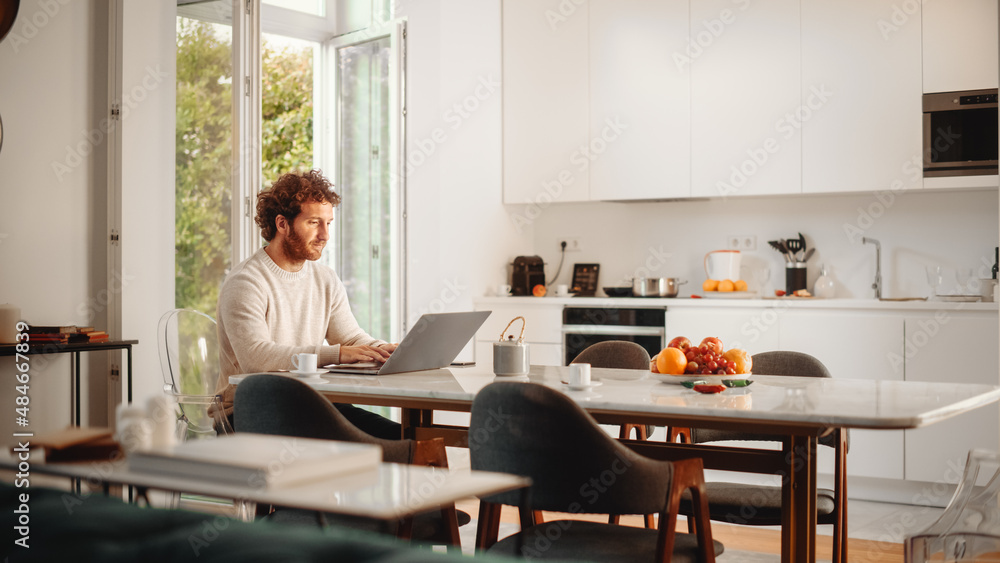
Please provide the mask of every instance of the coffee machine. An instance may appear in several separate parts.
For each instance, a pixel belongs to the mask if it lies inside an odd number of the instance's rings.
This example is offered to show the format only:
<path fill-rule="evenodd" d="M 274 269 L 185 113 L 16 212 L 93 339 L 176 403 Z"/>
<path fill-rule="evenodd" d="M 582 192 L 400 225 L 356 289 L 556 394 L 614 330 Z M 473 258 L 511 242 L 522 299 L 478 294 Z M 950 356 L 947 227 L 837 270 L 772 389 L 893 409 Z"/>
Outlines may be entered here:
<path fill-rule="evenodd" d="M 511 294 L 515 296 L 531 296 L 533 288 L 537 285 L 545 285 L 544 262 L 540 256 L 519 256 L 514 259 L 512 274 L 511 285 Z"/>

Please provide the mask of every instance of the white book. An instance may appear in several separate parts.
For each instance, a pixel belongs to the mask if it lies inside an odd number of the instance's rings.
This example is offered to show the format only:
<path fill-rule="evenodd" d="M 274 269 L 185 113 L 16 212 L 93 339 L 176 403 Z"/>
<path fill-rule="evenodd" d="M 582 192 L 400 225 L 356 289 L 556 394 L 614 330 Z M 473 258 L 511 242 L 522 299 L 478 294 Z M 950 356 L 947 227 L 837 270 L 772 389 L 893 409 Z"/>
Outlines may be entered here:
<path fill-rule="evenodd" d="M 382 460 L 382 451 L 378 445 L 247 433 L 238 433 L 220 438 L 187 441 L 170 447 L 131 452 L 128 456 L 129 470 L 136 473 L 153 473 L 249 487 L 271 487 L 327 478 L 350 473 L 374 470 Z"/>

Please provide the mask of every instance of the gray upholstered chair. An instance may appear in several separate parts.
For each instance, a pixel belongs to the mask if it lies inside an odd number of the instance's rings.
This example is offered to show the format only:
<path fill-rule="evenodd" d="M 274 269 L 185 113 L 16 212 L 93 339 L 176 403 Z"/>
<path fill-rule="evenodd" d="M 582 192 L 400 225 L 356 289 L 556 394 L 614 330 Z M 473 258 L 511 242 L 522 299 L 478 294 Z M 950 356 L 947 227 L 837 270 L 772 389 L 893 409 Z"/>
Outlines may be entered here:
<path fill-rule="evenodd" d="M 613 340 L 595 343 L 584 350 L 570 363 L 587 363 L 596 368 L 633 369 L 650 370 L 650 357 L 647 351 L 640 345 L 629 341 Z M 646 440 L 653 433 L 653 426 L 636 424 L 621 424 L 619 434 L 619 439 L 628 439 L 635 430 L 637 440 Z M 645 517 L 646 528 L 655 528 L 654 516 L 650 514 Z M 613 515 L 609 517 L 609 523 L 617 524 L 620 520 L 619 515 Z"/>
<path fill-rule="evenodd" d="M 596 368 L 637 369 L 646 370 L 650 369 L 650 357 L 647 351 L 641 346 L 633 342 L 627 341 L 614 340 L 595 343 L 584 350 L 569 363 L 587 363 Z M 639 440 L 646 440 L 652 432 L 652 426 L 632 424 L 623 424 L 620 428 L 619 439 L 628 439 L 634 429 Z"/>
<path fill-rule="evenodd" d="M 520 553 L 530 557 L 579 561 L 714 561 L 723 544 L 713 541 L 703 493 L 703 472 L 700 458 L 673 462 L 653 460 L 640 455 L 606 434 L 589 414 L 561 392 L 535 383 L 498 382 L 484 387 L 473 401 L 469 431 L 469 443 L 472 469 L 503 472 L 529 477 L 533 481 L 528 494 L 530 506 L 522 506 L 520 492 L 509 492 L 481 499 L 476 547 L 503 554 Z M 536 524 L 533 509 L 567 513 L 622 514 L 660 513 L 659 530 L 578 520 L 558 520 Z M 681 491 L 691 489 L 696 509 L 694 535 L 675 532 Z M 501 504 L 520 507 L 521 531 L 497 542 Z"/>
<path fill-rule="evenodd" d="M 234 400 L 234 426 L 242 432 L 367 443 L 382 446 L 384 462 L 448 467 L 446 452 L 442 439 L 418 441 L 412 440 L 387 440 L 374 437 L 360 430 L 349 421 L 328 401 L 308 385 L 291 377 L 269 374 L 255 374 L 246 378 L 238 385 Z M 458 527 L 471 521 L 471 516 L 448 505 L 439 512 L 420 515 L 409 521 L 390 523 L 332 514 L 325 514 L 295 509 L 277 508 L 267 516 L 270 520 L 281 522 L 320 522 L 393 534 L 399 537 L 460 547 Z"/>
<path fill-rule="evenodd" d="M 746 525 L 780 525 L 782 521 L 781 487 L 709 481 L 706 485 L 710 515 L 713 520 Z M 847 563 L 847 494 L 846 457 L 849 446 L 849 433 L 845 428 L 819 438 L 819 444 L 835 448 L 834 489 L 817 489 L 817 524 L 833 524 L 833 563 Z M 814 377 L 832 377 L 825 366 L 813 356 L 795 351 L 774 351 L 755 354 L 752 358 L 752 372 L 757 375 L 792 375 Z M 694 444 L 721 441 L 782 441 L 782 436 L 708 429 L 690 428 L 687 440 Z M 693 514 L 690 498 L 681 502 L 680 514 Z"/>

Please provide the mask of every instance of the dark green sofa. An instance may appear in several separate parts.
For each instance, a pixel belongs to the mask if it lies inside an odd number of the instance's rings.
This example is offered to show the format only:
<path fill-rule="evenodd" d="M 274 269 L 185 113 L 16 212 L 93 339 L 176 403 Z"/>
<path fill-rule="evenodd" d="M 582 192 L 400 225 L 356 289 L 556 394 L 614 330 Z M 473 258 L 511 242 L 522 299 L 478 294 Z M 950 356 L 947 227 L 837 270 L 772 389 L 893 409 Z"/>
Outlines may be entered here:
<path fill-rule="evenodd" d="M 16 488 L 10 483 L 0 481 L 0 510 L 4 540 L 0 549 L 0 561 L 18 562 L 25 561 L 90 561 L 112 563 L 197 561 L 202 562 L 380 562 L 441 562 L 469 560 L 460 556 L 434 552 L 427 548 L 412 547 L 391 537 L 333 527 L 325 529 L 260 522 L 251 524 L 223 517 L 180 510 L 170 510 L 139 507 L 97 494 L 83 495 L 47 488 Z M 16 544 L 19 497 L 23 493 L 29 493 L 27 550 Z M 501 563 L 509 560 L 477 555 L 476 561 Z"/>

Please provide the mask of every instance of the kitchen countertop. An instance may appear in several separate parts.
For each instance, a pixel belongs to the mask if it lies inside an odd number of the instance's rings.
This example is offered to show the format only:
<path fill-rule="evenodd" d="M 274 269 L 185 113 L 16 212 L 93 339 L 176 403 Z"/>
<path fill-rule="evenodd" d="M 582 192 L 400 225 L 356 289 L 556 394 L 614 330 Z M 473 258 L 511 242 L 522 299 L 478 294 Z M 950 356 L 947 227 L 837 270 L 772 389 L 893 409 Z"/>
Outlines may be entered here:
<path fill-rule="evenodd" d="M 490 305 L 488 304 L 529 305 L 603 307 L 657 307 L 666 306 L 670 308 L 741 308 L 782 307 L 808 309 L 850 309 L 915 311 L 930 310 L 998 311 L 998 304 L 994 302 L 978 302 L 904 301 L 877 301 L 873 299 L 826 299 L 810 298 L 724 299 L 679 297 L 675 298 L 620 298 L 598 297 L 518 297 L 512 296 L 502 297 L 491 296 L 474 298 L 475 304 Z"/>

